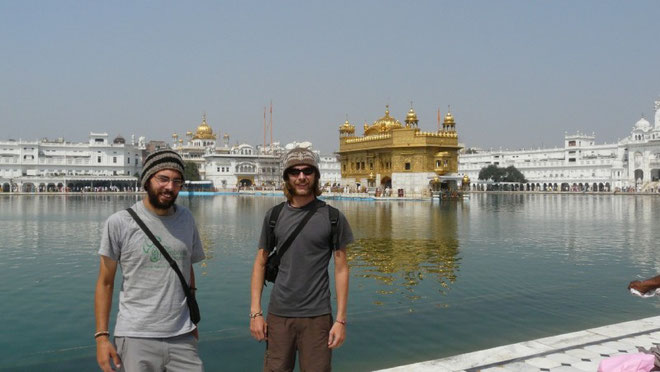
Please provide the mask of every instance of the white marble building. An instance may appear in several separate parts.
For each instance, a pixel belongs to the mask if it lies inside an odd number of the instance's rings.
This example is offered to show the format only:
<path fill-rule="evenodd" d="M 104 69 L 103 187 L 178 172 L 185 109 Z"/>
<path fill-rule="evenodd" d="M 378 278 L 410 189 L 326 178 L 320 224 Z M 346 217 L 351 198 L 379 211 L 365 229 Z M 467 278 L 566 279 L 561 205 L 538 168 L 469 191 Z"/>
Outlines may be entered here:
<path fill-rule="evenodd" d="M 127 144 L 123 137 L 118 136 L 110 143 L 108 133 L 90 133 L 88 143 L 77 143 L 67 142 L 62 139 L 34 141 L 12 140 L 0 141 L 0 184 L 2 192 L 16 191 L 31 192 L 74 190 L 98 187 L 117 189 L 133 189 L 138 185 L 137 180 L 141 168 L 142 152 L 133 142 Z"/>
<path fill-rule="evenodd" d="M 571 135 L 565 135 L 563 147 L 537 149 L 476 151 L 476 153 L 459 154 L 459 173 L 469 176 L 473 186 L 486 183 L 478 180 L 479 170 L 493 163 L 499 167 L 514 166 L 524 174 L 529 183 L 525 187 L 536 190 L 545 190 L 550 188 L 554 190 L 599 191 L 634 188 L 639 191 L 657 190 L 660 184 L 660 101 L 655 101 L 655 116 L 653 125 L 643 117 L 633 126 L 629 136 L 612 144 L 596 144 L 594 135 L 587 135 L 579 132 Z"/>
<path fill-rule="evenodd" d="M 255 186 L 279 188 L 281 183 L 281 167 L 280 158 L 282 149 L 273 145 L 273 149 L 264 149 L 260 146 L 256 147 L 248 144 L 241 144 L 230 147 L 217 148 L 211 153 L 204 155 L 204 168 L 205 172 L 204 179 L 213 181 L 214 188 L 223 189 Z"/>
<path fill-rule="evenodd" d="M 333 154 L 329 155 L 321 155 L 319 152 L 319 158 L 318 162 L 319 166 L 319 170 L 321 174 L 320 182 L 321 186 L 337 186 L 342 183 L 341 172 L 341 168 L 339 160 L 337 155 Z"/>
<path fill-rule="evenodd" d="M 278 142 L 254 146 L 246 143 L 230 145 L 229 134 L 224 134 L 221 144 L 216 140 L 217 136 L 208 124 L 205 115 L 196 131 L 186 133 L 186 142 L 175 133 L 172 137 L 174 141 L 172 148 L 180 152 L 185 161 L 191 161 L 197 163 L 201 179 L 207 181 L 212 181 L 213 187 L 219 189 L 231 190 L 241 187 L 259 187 L 280 189 L 282 181 L 282 156 L 289 150 L 297 147 L 312 148 L 312 144 L 306 141 L 302 142 L 293 142 L 283 146 Z M 339 164 L 335 156 L 322 156 L 315 151 L 319 157 L 319 164 L 322 185 L 340 182 Z"/>

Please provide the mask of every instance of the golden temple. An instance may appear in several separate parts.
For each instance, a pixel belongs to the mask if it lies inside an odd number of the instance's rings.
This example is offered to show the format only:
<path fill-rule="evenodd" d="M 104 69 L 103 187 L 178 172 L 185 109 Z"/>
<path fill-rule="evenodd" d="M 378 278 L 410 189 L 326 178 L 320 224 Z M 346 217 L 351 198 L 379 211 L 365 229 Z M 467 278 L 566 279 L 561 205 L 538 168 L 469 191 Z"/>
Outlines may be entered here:
<path fill-rule="evenodd" d="M 419 121 L 412 105 L 403 124 L 390 115 L 389 106 L 387 104 L 384 116 L 370 124 L 364 123 L 364 136 L 355 136 L 355 127 L 347 120 L 339 127 L 340 137 L 339 152 L 342 178 L 351 186 L 374 188 L 404 189 L 408 193 L 419 193 L 439 187 L 439 178 L 455 175 L 458 169 L 458 152 L 461 147 L 458 143 L 455 120 L 451 112 L 446 113 L 441 129 L 431 132 L 422 131 L 418 125 Z"/>

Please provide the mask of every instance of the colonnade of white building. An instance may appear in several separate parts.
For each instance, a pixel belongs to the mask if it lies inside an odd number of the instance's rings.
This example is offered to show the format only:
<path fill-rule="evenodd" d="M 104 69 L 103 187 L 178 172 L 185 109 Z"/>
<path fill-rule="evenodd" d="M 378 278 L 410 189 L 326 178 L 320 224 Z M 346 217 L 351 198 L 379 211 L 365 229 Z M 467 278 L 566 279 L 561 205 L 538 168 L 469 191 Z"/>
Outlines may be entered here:
<path fill-rule="evenodd" d="M 479 170 L 492 164 L 502 167 L 514 166 L 523 173 L 530 185 L 536 188 L 551 185 L 560 189 L 567 185 L 570 190 L 579 189 L 593 191 L 601 190 L 601 183 L 606 191 L 633 189 L 637 191 L 656 190 L 660 187 L 660 101 L 655 101 L 654 126 L 643 117 L 633 126 L 629 135 L 616 143 L 608 144 L 596 144 L 595 135 L 579 133 L 564 136 L 564 147 L 536 149 L 475 151 L 459 155 L 459 173 L 466 175 L 471 179 L 473 185 L 487 186 L 487 182 L 478 180 Z"/>

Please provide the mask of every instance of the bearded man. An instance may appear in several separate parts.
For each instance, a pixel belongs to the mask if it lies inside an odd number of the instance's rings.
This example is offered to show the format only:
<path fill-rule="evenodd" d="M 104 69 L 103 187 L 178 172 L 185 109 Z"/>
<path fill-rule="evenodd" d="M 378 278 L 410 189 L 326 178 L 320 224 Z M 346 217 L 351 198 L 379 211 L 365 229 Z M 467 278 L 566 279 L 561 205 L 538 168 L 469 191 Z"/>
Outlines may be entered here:
<path fill-rule="evenodd" d="M 108 218 L 103 229 L 99 252 L 101 259 L 95 295 L 97 362 L 104 372 L 112 371 L 111 362 L 120 370 L 129 372 L 138 371 L 204 371 L 197 349 L 198 329 L 191 319 L 183 284 L 175 271 L 127 210 L 114 213 Z M 192 264 L 205 258 L 198 232 L 191 212 L 184 207 L 174 204 L 184 182 L 184 164 L 179 154 L 171 150 L 159 150 L 148 155 L 143 161 L 141 184 L 148 195 L 131 207 L 175 262 L 190 290 L 195 291 L 195 279 Z M 122 284 L 119 296 L 119 307 L 114 332 L 114 343 L 110 341 L 109 322 L 115 274 L 118 264 L 121 268 Z"/>
<path fill-rule="evenodd" d="M 341 346 L 345 339 L 349 274 L 345 247 L 353 241 L 352 231 L 344 215 L 317 198 L 321 193 L 319 185 L 320 174 L 315 153 L 307 149 L 295 148 L 285 155 L 283 163 L 284 194 L 288 200 L 285 204 L 271 208 L 265 216 L 251 279 L 250 332 L 257 341 L 267 340 L 263 371 L 293 371 L 297 353 L 300 364 L 300 371 L 330 371 L 332 350 Z M 261 298 L 265 275 L 265 267 L 269 254 L 275 247 L 277 252 L 284 245 L 289 247 L 279 253 L 279 270 L 271 292 L 266 321 L 261 308 Z M 334 270 L 337 305 L 336 317 L 333 321 L 328 270 L 330 257 L 334 257 Z M 299 230 L 297 235 L 293 237 L 294 230 Z"/>

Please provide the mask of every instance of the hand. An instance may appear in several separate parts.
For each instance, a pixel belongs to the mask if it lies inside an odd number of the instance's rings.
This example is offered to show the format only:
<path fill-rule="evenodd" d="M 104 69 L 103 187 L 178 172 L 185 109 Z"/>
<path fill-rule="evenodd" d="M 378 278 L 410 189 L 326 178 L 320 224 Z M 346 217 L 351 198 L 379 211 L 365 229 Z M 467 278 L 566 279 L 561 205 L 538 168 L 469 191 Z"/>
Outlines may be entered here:
<path fill-rule="evenodd" d="M 630 289 L 634 289 L 638 291 L 643 294 L 652 290 L 655 289 L 652 285 L 643 284 L 646 282 L 644 281 L 633 281 L 629 283 L 628 287 L 629 291 Z"/>
<path fill-rule="evenodd" d="M 197 326 L 192 332 L 192 334 L 196 340 L 199 340 L 199 334 Z"/>
<path fill-rule="evenodd" d="M 332 327 L 329 333 L 328 344 L 328 348 L 332 349 L 340 347 L 343 343 L 345 339 L 346 327 L 345 325 L 338 322 L 335 322 Z"/>
<path fill-rule="evenodd" d="M 250 330 L 252 337 L 259 341 L 267 340 L 267 324 L 263 318 L 263 316 L 259 316 L 250 319 Z"/>
<path fill-rule="evenodd" d="M 109 372 L 114 371 L 111 365 L 110 360 L 111 359 L 118 370 L 121 366 L 121 361 L 117 353 L 115 348 L 107 336 L 102 336 L 97 339 L 97 361 L 99 366 L 103 372 Z"/>

